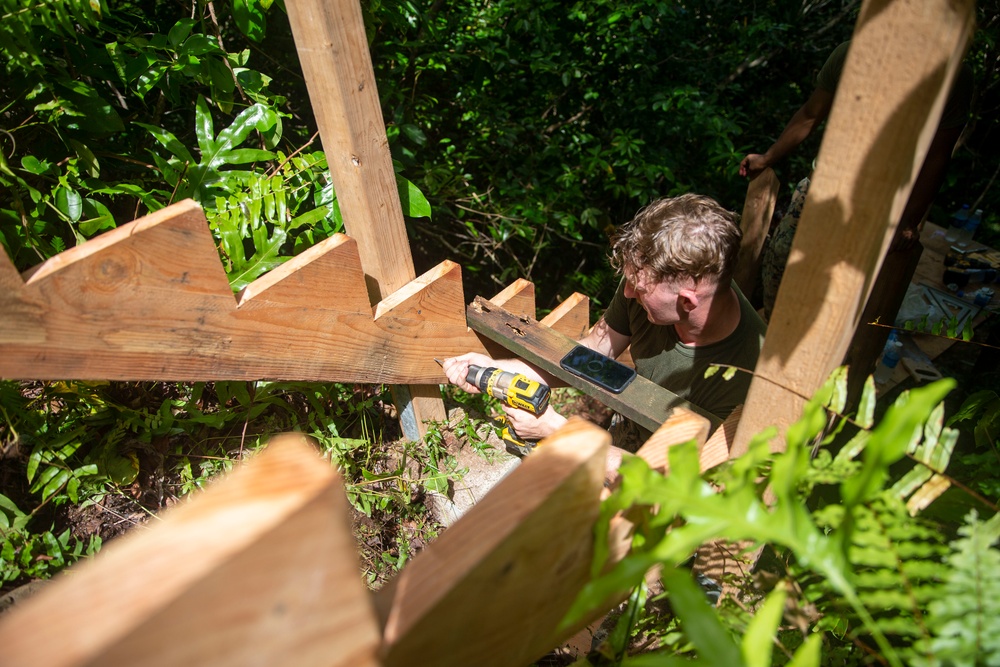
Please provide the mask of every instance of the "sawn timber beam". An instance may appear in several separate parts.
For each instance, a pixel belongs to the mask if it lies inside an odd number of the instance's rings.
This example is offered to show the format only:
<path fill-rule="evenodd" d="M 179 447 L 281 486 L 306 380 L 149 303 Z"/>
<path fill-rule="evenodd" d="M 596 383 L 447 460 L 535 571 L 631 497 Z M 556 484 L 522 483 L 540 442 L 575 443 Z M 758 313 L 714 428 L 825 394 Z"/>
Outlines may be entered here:
<path fill-rule="evenodd" d="M 677 410 L 689 411 L 706 419 L 713 430 L 721 424 L 721 419 L 643 377 L 637 377 L 621 394 L 614 394 L 562 369 L 558 362 L 577 343 L 573 339 L 555 331 L 527 315 L 515 315 L 492 302 L 477 296 L 467 309 L 467 320 L 470 328 L 487 339 L 499 344 L 540 369 L 597 399 L 607 406 L 651 431 L 655 431 Z"/>
<path fill-rule="evenodd" d="M 433 357 L 451 356 L 483 348 L 466 325 L 460 266 L 447 260 L 371 306 L 356 241 L 338 233 L 255 280 L 238 295 L 233 295 L 202 209 L 188 199 L 115 229 L 68 250 L 19 275 L 4 252 L 0 253 L 0 377 L 9 379 L 198 381 L 267 379 L 305 381 L 438 385 L 444 378 Z"/>

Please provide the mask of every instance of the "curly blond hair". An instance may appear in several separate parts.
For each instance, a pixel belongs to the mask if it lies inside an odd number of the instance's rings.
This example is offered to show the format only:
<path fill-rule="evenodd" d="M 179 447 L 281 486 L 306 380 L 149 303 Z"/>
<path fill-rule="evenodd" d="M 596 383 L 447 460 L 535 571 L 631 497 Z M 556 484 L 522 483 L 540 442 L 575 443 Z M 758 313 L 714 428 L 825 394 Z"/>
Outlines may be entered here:
<path fill-rule="evenodd" d="M 713 278 L 721 286 L 728 286 L 734 272 L 742 236 L 736 214 L 726 210 L 714 200 L 703 195 L 685 194 L 675 197 L 656 200 L 641 209 L 634 218 L 619 229 L 611 238 L 611 264 L 619 273 L 647 271 L 653 280 L 673 279 L 686 277 L 698 281 L 704 278 Z"/>

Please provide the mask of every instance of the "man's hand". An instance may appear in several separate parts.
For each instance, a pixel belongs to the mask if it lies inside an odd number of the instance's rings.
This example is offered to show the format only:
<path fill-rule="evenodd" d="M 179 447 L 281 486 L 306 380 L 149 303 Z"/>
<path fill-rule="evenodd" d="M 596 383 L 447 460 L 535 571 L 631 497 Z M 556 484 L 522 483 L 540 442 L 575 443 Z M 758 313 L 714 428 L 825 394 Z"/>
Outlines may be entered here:
<path fill-rule="evenodd" d="M 497 367 L 496 361 L 485 355 L 477 353 L 467 353 L 460 356 L 446 359 L 443 363 L 443 369 L 450 383 L 455 385 L 469 393 L 476 394 L 482 393 L 479 388 L 466 381 L 470 365 L 476 365 L 482 367 Z"/>
<path fill-rule="evenodd" d="M 524 410 L 503 405 L 503 409 L 509 424 L 521 439 L 536 441 L 551 435 L 566 423 L 567 419 L 558 413 L 550 406 L 540 415 L 536 416 Z"/>
<path fill-rule="evenodd" d="M 765 155 L 757 154 L 748 154 L 742 160 L 739 167 L 739 175 L 752 179 L 755 178 L 767 168 L 771 165 Z"/>

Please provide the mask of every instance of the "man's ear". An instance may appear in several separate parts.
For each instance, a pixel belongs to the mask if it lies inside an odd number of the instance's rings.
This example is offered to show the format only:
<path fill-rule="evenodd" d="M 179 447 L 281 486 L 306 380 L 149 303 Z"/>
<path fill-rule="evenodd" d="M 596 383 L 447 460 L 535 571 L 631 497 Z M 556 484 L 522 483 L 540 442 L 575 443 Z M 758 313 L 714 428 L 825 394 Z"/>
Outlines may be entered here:
<path fill-rule="evenodd" d="M 698 307 L 700 300 L 700 296 L 697 289 L 694 287 L 683 287 L 678 293 L 678 305 L 686 312 L 692 312 Z"/>

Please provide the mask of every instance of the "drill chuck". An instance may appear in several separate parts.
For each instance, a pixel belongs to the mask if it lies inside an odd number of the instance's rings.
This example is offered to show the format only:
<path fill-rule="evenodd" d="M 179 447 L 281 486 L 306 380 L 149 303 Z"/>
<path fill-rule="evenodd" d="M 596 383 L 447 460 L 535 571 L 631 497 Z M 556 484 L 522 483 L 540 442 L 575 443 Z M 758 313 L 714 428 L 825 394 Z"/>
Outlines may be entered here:
<path fill-rule="evenodd" d="M 466 380 L 481 391 L 498 399 L 512 407 L 523 409 L 533 414 L 538 415 L 545 411 L 549 400 L 549 387 L 523 375 L 491 367 L 481 367 L 474 365 L 470 365 Z"/>

